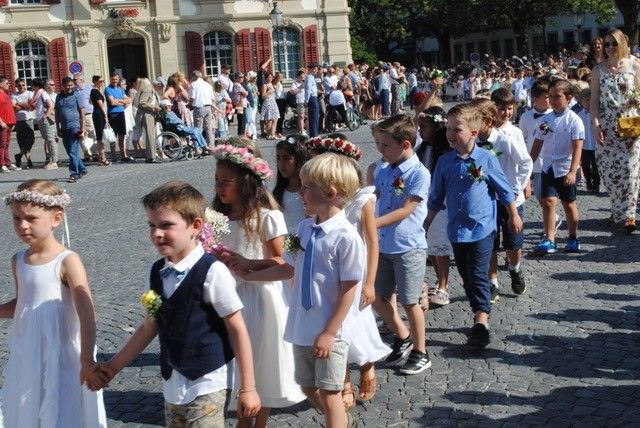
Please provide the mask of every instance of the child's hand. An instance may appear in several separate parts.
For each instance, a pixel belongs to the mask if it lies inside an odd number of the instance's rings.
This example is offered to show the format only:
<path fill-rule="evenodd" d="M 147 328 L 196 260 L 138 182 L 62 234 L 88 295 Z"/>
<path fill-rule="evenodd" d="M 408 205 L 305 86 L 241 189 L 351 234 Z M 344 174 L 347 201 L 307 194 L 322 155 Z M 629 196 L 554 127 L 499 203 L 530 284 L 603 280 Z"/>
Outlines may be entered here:
<path fill-rule="evenodd" d="M 523 227 L 523 223 L 521 217 L 516 213 L 515 215 L 510 217 L 509 220 L 509 227 L 511 231 L 515 234 L 519 234 L 522 231 Z"/>
<path fill-rule="evenodd" d="M 239 392 L 237 402 L 237 411 L 240 417 L 252 417 L 256 416 L 261 407 L 261 401 L 259 396 L 255 388 L 253 391 Z"/>
<path fill-rule="evenodd" d="M 332 351 L 335 339 L 335 335 L 324 331 L 315 339 L 313 349 L 314 347 L 314 357 L 318 359 L 324 359 L 329 358 L 331 351 Z"/>
<path fill-rule="evenodd" d="M 84 384 L 92 391 L 96 391 L 108 386 L 109 380 L 104 374 L 97 369 L 97 364 L 93 362 L 89 363 L 85 363 L 81 365 L 80 377 L 80 381 L 81 385 Z"/>
<path fill-rule="evenodd" d="M 566 186 L 570 186 L 575 184 L 576 182 L 576 172 L 570 172 L 565 176 L 564 181 L 564 185 Z"/>
<path fill-rule="evenodd" d="M 375 292 L 373 284 L 364 284 L 361 295 L 360 306 L 361 310 L 372 304 L 375 300 Z"/>
<path fill-rule="evenodd" d="M 532 195 L 532 187 L 530 182 L 528 182 L 525 186 L 523 190 L 524 196 L 527 201 Z"/>
<path fill-rule="evenodd" d="M 233 253 L 228 256 L 227 264 L 231 270 L 250 271 L 252 270 L 252 264 L 250 260 L 237 253 Z"/>
<path fill-rule="evenodd" d="M 255 272 L 247 270 L 239 269 L 235 268 L 237 269 L 231 269 L 232 273 L 237 276 L 237 277 L 246 281 L 253 281 L 254 274 Z"/>

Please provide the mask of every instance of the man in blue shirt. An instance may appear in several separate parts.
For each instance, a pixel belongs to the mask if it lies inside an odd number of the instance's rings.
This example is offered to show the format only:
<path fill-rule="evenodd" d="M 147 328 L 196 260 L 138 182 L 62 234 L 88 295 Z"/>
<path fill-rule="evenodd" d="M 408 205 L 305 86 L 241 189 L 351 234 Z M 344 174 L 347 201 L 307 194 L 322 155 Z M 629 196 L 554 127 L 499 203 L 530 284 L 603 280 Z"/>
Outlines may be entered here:
<path fill-rule="evenodd" d="M 307 67 L 307 75 L 304 86 L 305 94 L 305 100 L 308 109 L 309 127 L 309 137 L 315 137 L 319 134 L 320 114 L 320 108 L 318 100 L 318 91 L 315 76 L 317 70 L 320 66 L 317 64 L 309 64 Z"/>
<path fill-rule="evenodd" d="M 62 85 L 63 91 L 56 97 L 55 110 L 56 120 L 58 135 L 62 137 L 64 147 L 69 157 L 69 168 L 70 174 L 69 183 L 74 183 L 81 177 L 88 172 L 80 156 L 80 137 L 85 134 L 84 114 L 84 110 L 74 92 L 74 81 L 69 77 L 65 77 L 62 81 Z"/>
<path fill-rule="evenodd" d="M 124 90 L 120 85 L 120 76 L 116 73 L 111 73 L 110 78 L 110 85 L 106 87 L 104 93 L 107 103 L 107 111 L 109 124 L 118 138 L 120 153 L 122 162 L 132 162 L 135 160 L 128 155 L 126 145 L 124 144 L 126 135 L 125 108 L 131 103 L 131 99 L 127 96 Z M 111 144 L 111 152 L 114 159 L 115 147 Z"/>
<path fill-rule="evenodd" d="M 516 234 L 522 230 L 522 220 L 518 214 L 512 187 L 508 183 L 496 156 L 492 152 L 477 147 L 475 143 L 482 121 L 482 114 L 473 106 L 468 104 L 454 106 L 448 113 L 447 138 L 454 151 L 443 154 L 438 160 L 434 174 L 427 206 L 429 210 L 425 223 L 427 231 L 438 212 L 446 206 L 448 215 L 448 237 L 451 242 L 458 270 L 463 281 L 463 285 L 474 315 L 474 323 L 467 344 L 474 347 L 484 347 L 491 343 L 488 324 L 491 310 L 490 297 L 490 284 L 488 275 L 490 258 L 493 250 L 497 211 L 496 199 L 505 206 L 509 214 L 509 227 Z"/>
<path fill-rule="evenodd" d="M 83 75 L 76 73 L 73 77 L 74 85 L 74 92 L 84 110 L 84 119 L 87 135 L 85 136 L 95 140 L 96 134 L 93 122 L 93 105 L 90 100 L 90 94 L 93 87 L 91 84 L 85 83 Z M 85 156 L 85 161 L 90 160 L 91 155 L 91 151 L 85 148 L 84 144 L 80 144 Z"/>

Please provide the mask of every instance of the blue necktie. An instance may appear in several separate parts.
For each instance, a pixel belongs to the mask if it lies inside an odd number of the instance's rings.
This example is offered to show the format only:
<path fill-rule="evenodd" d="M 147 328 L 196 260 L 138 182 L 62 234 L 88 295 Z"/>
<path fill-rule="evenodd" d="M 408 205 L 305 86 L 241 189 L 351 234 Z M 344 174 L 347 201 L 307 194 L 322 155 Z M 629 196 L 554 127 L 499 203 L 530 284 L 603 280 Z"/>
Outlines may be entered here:
<path fill-rule="evenodd" d="M 314 249 L 317 233 L 321 230 L 319 226 L 314 226 L 304 252 L 303 268 L 301 288 L 301 302 L 304 309 L 308 310 L 314 305 L 312 288 L 313 272 L 313 263 Z"/>
<path fill-rule="evenodd" d="M 169 266 L 162 268 L 159 272 L 161 280 L 162 279 L 168 278 L 169 276 L 173 274 L 178 280 L 178 281 L 182 281 L 187 274 L 188 273 L 188 269 L 184 271 L 180 271 L 171 266 Z"/>

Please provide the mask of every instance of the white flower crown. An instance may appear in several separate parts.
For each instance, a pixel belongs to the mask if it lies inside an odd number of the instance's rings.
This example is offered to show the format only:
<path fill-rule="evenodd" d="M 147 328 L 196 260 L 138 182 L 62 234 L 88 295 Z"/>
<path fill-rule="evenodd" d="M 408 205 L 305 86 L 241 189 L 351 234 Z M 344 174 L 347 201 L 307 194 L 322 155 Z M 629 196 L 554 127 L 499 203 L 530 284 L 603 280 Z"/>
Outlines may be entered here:
<path fill-rule="evenodd" d="M 65 192 L 58 195 L 46 195 L 39 192 L 28 190 L 23 190 L 19 191 L 13 192 L 4 197 L 5 204 L 9 205 L 14 202 L 26 202 L 46 207 L 57 207 L 64 208 L 70 204 L 71 200 L 70 196 Z"/>

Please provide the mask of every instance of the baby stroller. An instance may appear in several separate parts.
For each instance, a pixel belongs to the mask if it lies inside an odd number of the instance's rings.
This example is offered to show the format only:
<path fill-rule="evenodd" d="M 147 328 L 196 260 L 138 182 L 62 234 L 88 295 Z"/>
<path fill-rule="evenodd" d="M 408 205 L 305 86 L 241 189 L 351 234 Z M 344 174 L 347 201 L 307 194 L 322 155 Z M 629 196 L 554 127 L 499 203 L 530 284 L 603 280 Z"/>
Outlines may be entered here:
<path fill-rule="evenodd" d="M 180 126 L 167 121 L 167 112 L 163 111 L 157 113 L 156 120 L 161 124 L 163 131 L 156 137 L 156 147 L 164 156 L 168 161 L 172 161 L 183 158 L 189 160 L 199 157 L 202 153 L 197 144 L 196 137 L 190 133 L 180 129 Z"/>

